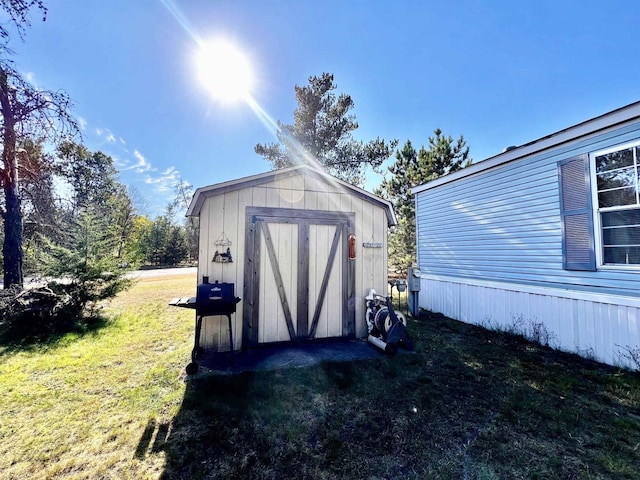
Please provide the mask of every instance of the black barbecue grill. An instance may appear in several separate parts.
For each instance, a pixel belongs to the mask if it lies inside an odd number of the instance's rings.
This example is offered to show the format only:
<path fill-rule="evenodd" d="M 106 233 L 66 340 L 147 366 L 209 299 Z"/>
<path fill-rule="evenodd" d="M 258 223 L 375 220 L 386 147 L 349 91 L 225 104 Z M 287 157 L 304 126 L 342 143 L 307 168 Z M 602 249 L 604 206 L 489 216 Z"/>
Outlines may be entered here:
<path fill-rule="evenodd" d="M 233 354 L 233 335 L 231 314 L 236 312 L 236 305 L 241 299 L 235 296 L 233 283 L 208 283 L 208 277 L 204 277 L 203 283 L 197 285 L 197 290 L 196 297 L 183 297 L 174 299 L 169 302 L 169 305 L 184 308 L 196 309 L 196 318 L 194 347 L 192 351 L 192 363 L 187 366 L 187 373 L 191 374 L 197 372 L 198 368 L 196 361 L 201 352 L 199 344 L 202 324 L 202 318 L 206 316 L 224 316 L 228 317 L 230 350 Z"/>

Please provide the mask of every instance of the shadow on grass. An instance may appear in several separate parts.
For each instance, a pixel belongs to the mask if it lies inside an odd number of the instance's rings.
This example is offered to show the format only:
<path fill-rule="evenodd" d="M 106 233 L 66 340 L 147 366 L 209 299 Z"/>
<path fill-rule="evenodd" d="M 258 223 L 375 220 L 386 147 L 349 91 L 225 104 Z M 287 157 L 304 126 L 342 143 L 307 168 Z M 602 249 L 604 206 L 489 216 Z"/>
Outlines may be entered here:
<path fill-rule="evenodd" d="M 317 366 L 285 370 L 248 372 L 232 376 L 209 376 L 189 381 L 179 413 L 167 424 L 150 419 L 134 454 L 139 458 L 161 450 L 167 458 L 162 480 L 220 478 L 266 479 L 439 478 L 496 479 L 501 478 L 634 479 L 640 464 L 640 376 L 531 344 L 519 339 L 435 316 L 409 324 L 417 354 L 349 362 L 325 362 Z"/>
<path fill-rule="evenodd" d="M 167 422 L 158 423 L 155 418 L 151 418 L 148 422 L 137 446 L 134 456 L 140 459 L 144 458 L 149 453 L 158 453 L 164 451 L 166 448 L 169 432 L 170 424 Z"/>
<path fill-rule="evenodd" d="M 82 335 L 93 334 L 106 326 L 110 322 L 107 317 L 97 313 L 90 317 L 72 318 L 54 321 L 45 321 L 39 318 L 31 319 L 26 318 L 21 321 L 0 322 L 0 358 L 5 355 L 21 351 L 32 351 L 55 346 L 70 334 Z"/>

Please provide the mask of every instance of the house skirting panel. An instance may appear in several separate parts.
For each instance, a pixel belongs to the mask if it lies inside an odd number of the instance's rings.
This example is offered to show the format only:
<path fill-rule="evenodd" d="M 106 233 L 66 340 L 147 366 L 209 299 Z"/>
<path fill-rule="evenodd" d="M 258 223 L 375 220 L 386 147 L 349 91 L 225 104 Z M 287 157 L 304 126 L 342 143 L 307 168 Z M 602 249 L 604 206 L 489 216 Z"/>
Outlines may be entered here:
<path fill-rule="evenodd" d="M 420 307 L 433 312 L 438 312 L 457 320 L 493 329 L 520 333 L 531 339 L 560 350 L 574 353 L 612 365 L 634 368 L 639 367 L 629 357 L 630 349 L 637 352 L 640 347 L 640 298 L 610 295 L 561 289 L 447 277 L 423 276 L 421 280 Z"/>

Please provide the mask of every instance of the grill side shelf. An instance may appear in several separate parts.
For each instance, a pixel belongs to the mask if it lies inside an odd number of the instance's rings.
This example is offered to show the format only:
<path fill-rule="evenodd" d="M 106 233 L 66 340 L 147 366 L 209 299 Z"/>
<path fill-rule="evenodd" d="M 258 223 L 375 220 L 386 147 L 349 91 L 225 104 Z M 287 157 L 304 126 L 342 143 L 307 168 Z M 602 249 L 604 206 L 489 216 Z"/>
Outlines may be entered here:
<path fill-rule="evenodd" d="M 196 297 L 179 297 L 171 300 L 168 303 L 169 306 L 174 306 L 183 308 L 187 308 L 196 309 Z"/>

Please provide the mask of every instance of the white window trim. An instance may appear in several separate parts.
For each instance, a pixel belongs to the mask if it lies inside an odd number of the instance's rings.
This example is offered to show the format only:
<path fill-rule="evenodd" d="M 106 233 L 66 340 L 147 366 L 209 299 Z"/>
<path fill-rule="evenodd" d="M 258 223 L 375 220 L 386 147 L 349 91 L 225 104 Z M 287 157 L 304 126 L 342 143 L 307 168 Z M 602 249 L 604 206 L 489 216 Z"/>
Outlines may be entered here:
<path fill-rule="evenodd" d="M 619 264 L 613 265 L 604 263 L 603 254 L 603 244 L 601 218 L 598 197 L 597 177 L 595 161 L 596 157 L 632 147 L 640 146 L 640 140 L 637 140 L 620 144 L 604 149 L 589 153 L 591 189 L 592 201 L 592 212 L 593 218 L 596 264 L 597 270 L 636 270 L 640 271 L 640 264 L 636 265 L 623 265 Z M 626 207 L 609 207 L 601 209 L 603 211 L 622 210 Z M 626 208 L 640 208 L 640 206 L 629 206 Z"/>

